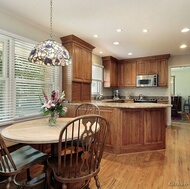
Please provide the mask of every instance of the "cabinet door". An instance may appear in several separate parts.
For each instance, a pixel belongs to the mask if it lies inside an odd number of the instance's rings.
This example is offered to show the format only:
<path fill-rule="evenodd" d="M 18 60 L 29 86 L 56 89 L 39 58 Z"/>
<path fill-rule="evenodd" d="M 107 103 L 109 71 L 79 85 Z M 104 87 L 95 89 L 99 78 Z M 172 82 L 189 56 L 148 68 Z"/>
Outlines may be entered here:
<path fill-rule="evenodd" d="M 83 50 L 81 46 L 75 45 L 74 44 L 73 55 L 73 65 L 72 63 L 73 69 L 73 80 L 76 81 L 82 81 L 83 73 L 82 69 L 83 69 L 82 63 L 82 59 L 83 53 L 82 52 Z"/>
<path fill-rule="evenodd" d="M 80 102 L 81 101 L 81 97 L 82 91 L 81 82 L 72 82 L 72 102 Z"/>
<path fill-rule="evenodd" d="M 91 82 L 92 76 L 92 56 L 91 52 L 86 49 L 83 48 L 82 55 L 82 63 L 80 67 L 80 69 L 79 67 L 81 73 L 80 73 L 82 76 L 83 81 L 86 82 Z"/>
<path fill-rule="evenodd" d="M 118 78 L 117 76 L 118 82 L 118 87 L 120 87 L 124 86 L 124 74 L 125 76 L 124 71 L 124 64 L 123 63 L 119 63 L 117 66 L 118 66 Z"/>
<path fill-rule="evenodd" d="M 151 144 L 155 144 L 160 145 L 158 144 L 164 145 L 165 143 L 165 130 L 164 109 L 153 109 L 149 110 L 147 109 L 145 110 L 144 111 L 144 125 L 146 125 L 144 132 L 144 144 L 147 145 Z"/>
<path fill-rule="evenodd" d="M 133 87 L 137 86 L 136 85 L 136 62 L 131 62 L 129 63 L 124 63 L 124 72 L 123 76 L 124 76 L 123 80 L 124 86 Z"/>
<path fill-rule="evenodd" d="M 146 71 L 147 69 L 147 74 L 157 74 L 158 72 L 158 68 L 157 67 L 158 65 L 157 60 L 150 60 L 148 64 L 147 63 L 147 67 Z"/>
<path fill-rule="evenodd" d="M 130 110 L 126 109 L 122 110 L 122 124 L 121 133 L 122 139 L 121 137 L 122 144 L 122 148 L 127 148 L 132 150 L 132 149 L 137 147 L 143 145 L 144 141 L 143 140 L 143 132 L 144 134 L 143 128 L 143 124 L 142 119 L 143 121 L 143 115 L 141 110 L 140 109 L 136 109 L 132 110 Z"/>
<path fill-rule="evenodd" d="M 103 57 L 102 60 L 103 58 L 104 74 L 104 87 L 117 87 L 118 83 L 117 81 L 118 81 L 117 77 L 118 77 L 117 67 L 117 63 L 115 59 L 112 57 Z"/>
<path fill-rule="evenodd" d="M 114 144 L 116 147 L 116 139 L 114 139 L 114 136 L 116 132 L 115 130 L 116 128 L 114 124 L 115 124 L 115 122 L 114 109 L 112 108 L 98 107 L 100 108 L 100 112 L 101 116 L 105 117 L 109 122 L 109 127 L 108 134 L 106 140 L 106 151 L 108 151 L 114 153 Z"/>
<path fill-rule="evenodd" d="M 117 63 L 113 61 L 111 63 L 111 76 L 110 74 L 111 87 L 117 87 L 118 82 L 117 78 L 118 74 L 117 69 Z"/>
<path fill-rule="evenodd" d="M 146 71 L 147 73 L 146 69 L 146 66 L 147 62 L 143 60 L 141 61 L 137 61 L 137 75 L 140 75 L 147 74 Z"/>
<path fill-rule="evenodd" d="M 89 101 L 87 102 L 91 101 L 91 83 L 82 83 L 82 91 L 81 100 L 82 102 Z"/>
<path fill-rule="evenodd" d="M 163 59 L 165 60 L 159 60 L 158 63 L 158 86 L 165 87 L 169 86 L 168 85 L 168 63 L 167 59 Z"/>
<path fill-rule="evenodd" d="M 138 61 L 137 64 L 137 75 L 152 74 L 157 74 L 158 70 L 157 65 L 157 60 L 141 60 L 143 61 Z"/>

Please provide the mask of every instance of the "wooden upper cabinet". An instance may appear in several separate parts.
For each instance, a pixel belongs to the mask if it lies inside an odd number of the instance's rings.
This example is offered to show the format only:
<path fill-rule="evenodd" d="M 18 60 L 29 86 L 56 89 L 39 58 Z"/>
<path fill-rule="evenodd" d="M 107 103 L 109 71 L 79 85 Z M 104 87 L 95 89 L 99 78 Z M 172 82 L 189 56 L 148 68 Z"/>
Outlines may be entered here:
<path fill-rule="evenodd" d="M 136 62 L 127 62 L 129 63 L 125 63 L 124 66 L 124 86 L 133 87 L 137 86 L 136 85 Z"/>
<path fill-rule="evenodd" d="M 91 82 L 92 76 L 92 51 L 94 48 L 93 46 L 77 37 L 73 35 L 68 35 L 70 36 L 61 37 L 61 40 L 63 45 L 69 52 L 72 59 L 72 80 L 76 81 L 87 82 Z"/>
<path fill-rule="evenodd" d="M 168 85 L 168 60 L 166 59 L 161 59 L 163 60 L 159 60 L 157 63 L 158 69 L 158 86 L 163 87 L 167 87 Z"/>
<path fill-rule="evenodd" d="M 151 74 L 157 74 L 158 71 L 157 66 L 157 60 L 139 60 L 141 61 L 137 61 L 137 75 L 143 75 L 148 74 L 146 75 Z"/>
<path fill-rule="evenodd" d="M 70 102 L 78 102 L 91 101 L 91 93 L 92 71 L 92 51 L 94 48 L 93 46 L 79 38 L 73 35 L 68 35 L 70 36 L 61 37 L 62 44 L 68 51 L 72 59 L 72 64 L 67 66 L 63 66 L 62 69 L 62 90 L 64 90 L 66 95 L 66 99 Z"/>
<path fill-rule="evenodd" d="M 82 77 L 83 81 L 90 81 L 91 83 L 92 77 L 92 52 L 86 49 L 83 49 L 82 55 L 83 59 L 83 67 L 82 65 L 83 69 L 83 74 L 82 74 L 83 76 Z M 79 69 L 81 69 L 80 67 Z"/>
<path fill-rule="evenodd" d="M 164 54 L 166 55 L 160 55 L 148 57 L 138 58 L 137 58 L 133 60 L 137 60 L 137 75 L 154 74 L 158 74 L 158 86 L 161 87 L 167 87 L 168 85 L 168 60 L 170 56 L 169 54 Z"/>
<path fill-rule="evenodd" d="M 105 57 L 102 57 L 104 69 L 104 87 L 117 87 L 118 85 L 118 79 L 117 77 L 118 73 L 118 69 L 117 64 L 118 60 L 113 57 L 109 56 Z"/>
<path fill-rule="evenodd" d="M 124 63 L 118 63 L 117 68 L 118 66 L 118 87 L 123 87 L 124 85 L 124 74 L 125 76 L 124 69 Z"/>
<path fill-rule="evenodd" d="M 136 61 L 119 61 L 118 66 L 118 87 L 135 87 L 136 85 Z"/>
<path fill-rule="evenodd" d="M 169 53 L 164 55 L 160 55 L 147 57 L 136 58 L 130 59 L 118 60 L 111 56 L 105 57 L 102 58 L 104 67 L 104 87 L 135 87 L 136 85 L 136 76 L 139 75 L 143 75 L 158 74 L 158 86 L 163 87 L 167 87 L 168 85 L 168 58 L 170 57 Z"/>

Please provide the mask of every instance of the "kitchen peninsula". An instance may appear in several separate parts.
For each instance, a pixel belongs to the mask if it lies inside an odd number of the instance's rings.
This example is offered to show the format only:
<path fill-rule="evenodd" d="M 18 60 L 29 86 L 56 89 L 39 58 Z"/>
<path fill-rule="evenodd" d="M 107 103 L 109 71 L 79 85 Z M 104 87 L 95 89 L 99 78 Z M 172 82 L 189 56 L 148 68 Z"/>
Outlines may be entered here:
<path fill-rule="evenodd" d="M 110 128 L 106 143 L 106 151 L 117 154 L 154 150 L 165 149 L 165 138 L 166 126 L 167 108 L 171 107 L 171 104 L 148 103 L 106 103 L 99 101 L 93 103 L 98 105 L 101 111 L 101 115 L 105 117 L 110 123 Z M 80 104 L 77 103 L 68 103 L 67 108 L 68 106 L 68 112 L 67 117 L 74 117 L 74 112 L 75 108 Z"/>

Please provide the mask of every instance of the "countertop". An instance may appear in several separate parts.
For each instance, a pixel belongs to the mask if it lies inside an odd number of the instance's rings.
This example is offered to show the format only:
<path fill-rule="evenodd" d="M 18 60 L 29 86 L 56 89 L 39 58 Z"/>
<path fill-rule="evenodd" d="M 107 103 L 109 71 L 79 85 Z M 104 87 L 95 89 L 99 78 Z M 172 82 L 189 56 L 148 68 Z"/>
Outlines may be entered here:
<path fill-rule="evenodd" d="M 170 104 L 166 104 L 152 103 L 110 103 L 98 102 L 94 102 L 96 105 L 101 106 L 109 107 L 118 108 L 162 108 L 164 107 L 165 108 L 173 106 Z"/>
<path fill-rule="evenodd" d="M 113 103 L 109 102 L 97 101 L 93 101 L 90 103 L 93 103 L 97 105 L 98 106 L 105 107 L 120 108 L 167 108 L 172 106 L 171 104 L 167 104 L 153 103 L 119 103 L 115 102 Z M 68 103 L 71 105 L 78 105 L 82 103 L 80 103 Z"/>

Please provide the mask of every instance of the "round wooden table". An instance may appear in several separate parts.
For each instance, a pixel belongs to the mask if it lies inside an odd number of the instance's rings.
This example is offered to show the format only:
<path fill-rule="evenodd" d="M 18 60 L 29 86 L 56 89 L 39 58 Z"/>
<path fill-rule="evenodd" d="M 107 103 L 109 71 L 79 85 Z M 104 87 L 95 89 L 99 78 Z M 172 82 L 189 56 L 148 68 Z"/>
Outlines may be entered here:
<path fill-rule="evenodd" d="M 39 119 L 21 122 L 13 125 L 9 126 L 2 130 L 1 134 L 4 139 L 14 142 L 18 143 L 31 144 L 37 144 L 58 143 L 59 135 L 59 134 L 61 130 L 66 124 L 68 122 L 74 119 L 75 118 L 58 118 L 57 121 L 57 125 L 55 126 L 49 126 L 48 123 L 48 119 L 47 117 L 45 118 Z"/>

